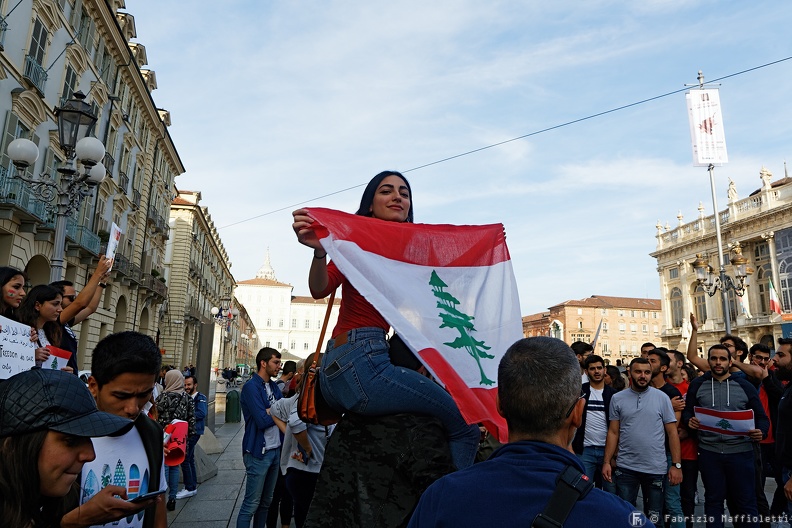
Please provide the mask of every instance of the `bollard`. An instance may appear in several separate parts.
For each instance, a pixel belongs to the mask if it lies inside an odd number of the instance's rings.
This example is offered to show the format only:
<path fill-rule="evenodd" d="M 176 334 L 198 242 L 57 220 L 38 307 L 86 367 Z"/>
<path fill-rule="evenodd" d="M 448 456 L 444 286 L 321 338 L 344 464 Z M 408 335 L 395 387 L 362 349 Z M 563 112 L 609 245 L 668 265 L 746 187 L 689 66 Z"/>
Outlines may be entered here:
<path fill-rule="evenodd" d="M 241 420 L 241 413 L 240 390 L 229 390 L 226 395 L 226 400 L 225 423 L 239 423 Z"/>

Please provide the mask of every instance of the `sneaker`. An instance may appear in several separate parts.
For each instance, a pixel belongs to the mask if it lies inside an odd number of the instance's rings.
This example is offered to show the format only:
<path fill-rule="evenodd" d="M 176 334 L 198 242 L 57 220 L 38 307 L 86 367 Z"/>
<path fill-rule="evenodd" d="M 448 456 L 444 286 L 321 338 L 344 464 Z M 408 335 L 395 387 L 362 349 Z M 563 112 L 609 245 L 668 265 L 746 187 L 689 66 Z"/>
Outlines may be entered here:
<path fill-rule="evenodd" d="M 183 489 L 176 494 L 176 499 L 182 499 L 192 497 L 196 495 L 197 494 L 197 490 L 191 490 Z"/>
<path fill-rule="evenodd" d="M 167 503 L 166 507 L 168 511 L 174 511 L 176 507 L 176 503 L 175 499 L 169 499 Z"/>

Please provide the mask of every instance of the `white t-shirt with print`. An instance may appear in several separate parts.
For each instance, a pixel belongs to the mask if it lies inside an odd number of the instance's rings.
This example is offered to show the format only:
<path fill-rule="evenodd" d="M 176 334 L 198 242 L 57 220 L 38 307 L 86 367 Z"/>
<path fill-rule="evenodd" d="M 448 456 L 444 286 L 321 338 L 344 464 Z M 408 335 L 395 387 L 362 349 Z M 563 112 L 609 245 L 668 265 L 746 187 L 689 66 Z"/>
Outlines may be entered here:
<path fill-rule="evenodd" d="M 150 474 L 147 456 L 139 433 L 134 426 L 130 431 L 120 437 L 101 437 L 92 439 L 97 459 L 84 465 L 81 476 L 81 491 L 80 503 L 84 504 L 99 491 L 110 484 L 127 488 L 128 500 L 153 490 L 149 488 Z M 137 514 L 102 526 L 117 528 L 142 528 L 145 511 L 141 511 Z M 163 462 L 160 477 L 160 490 L 167 489 L 167 481 Z"/>

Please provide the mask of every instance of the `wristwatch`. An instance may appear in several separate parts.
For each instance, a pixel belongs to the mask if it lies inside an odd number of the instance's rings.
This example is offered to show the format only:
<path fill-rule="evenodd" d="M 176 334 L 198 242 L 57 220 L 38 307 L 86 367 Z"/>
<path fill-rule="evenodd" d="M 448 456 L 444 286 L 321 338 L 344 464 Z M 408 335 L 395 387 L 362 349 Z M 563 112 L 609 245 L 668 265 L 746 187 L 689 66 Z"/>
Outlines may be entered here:
<path fill-rule="evenodd" d="M 682 464 L 680 463 L 672 463 L 672 466 L 678 469 L 682 469 Z"/>

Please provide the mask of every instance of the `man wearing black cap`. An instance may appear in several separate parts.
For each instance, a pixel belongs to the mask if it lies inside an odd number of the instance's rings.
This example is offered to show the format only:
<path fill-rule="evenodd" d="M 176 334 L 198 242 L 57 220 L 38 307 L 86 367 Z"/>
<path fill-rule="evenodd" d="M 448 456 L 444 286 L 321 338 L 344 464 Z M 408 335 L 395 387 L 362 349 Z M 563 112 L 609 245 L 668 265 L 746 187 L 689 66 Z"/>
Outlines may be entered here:
<path fill-rule="evenodd" d="M 134 420 L 134 428 L 124 435 L 99 439 L 94 442 L 96 460 L 85 465 L 82 472 L 82 502 L 88 500 L 94 493 L 108 484 L 124 486 L 130 499 L 143 494 L 166 489 L 167 485 L 164 472 L 163 439 L 162 428 L 141 411 L 150 399 L 161 364 L 161 356 L 158 348 L 151 338 L 137 332 L 122 332 L 107 336 L 94 348 L 88 386 L 100 410 Z M 159 501 L 156 505 L 126 519 L 126 526 L 138 528 L 166 528 L 167 517 L 163 501 Z"/>

